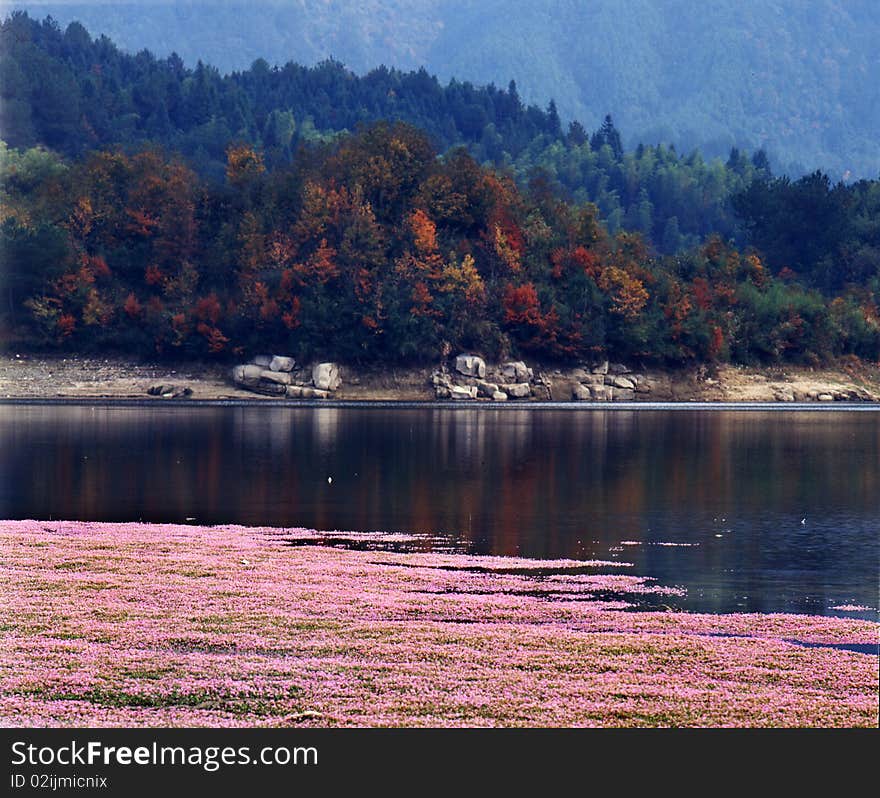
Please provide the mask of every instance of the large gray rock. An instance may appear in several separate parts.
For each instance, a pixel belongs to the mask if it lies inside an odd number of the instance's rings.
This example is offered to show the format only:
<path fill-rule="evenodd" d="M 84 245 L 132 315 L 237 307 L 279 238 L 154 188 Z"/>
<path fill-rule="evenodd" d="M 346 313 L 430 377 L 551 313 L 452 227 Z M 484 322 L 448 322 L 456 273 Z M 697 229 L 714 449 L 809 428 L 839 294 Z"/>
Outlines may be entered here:
<path fill-rule="evenodd" d="M 493 401 L 506 401 L 508 398 L 507 394 L 502 391 L 498 390 L 493 393 L 492 397 L 491 397 Z"/>
<path fill-rule="evenodd" d="M 594 374 L 586 374 L 582 380 L 578 380 L 583 384 L 589 386 L 601 386 L 605 384 L 607 377 L 602 374 Z"/>
<path fill-rule="evenodd" d="M 652 390 L 652 385 L 648 378 L 643 375 L 634 375 L 630 377 L 635 384 L 635 389 L 637 393 L 650 393 Z"/>
<path fill-rule="evenodd" d="M 288 398 L 315 399 L 326 399 L 329 395 L 328 391 L 315 388 L 309 386 L 293 385 L 286 386 L 286 394 Z"/>
<path fill-rule="evenodd" d="M 480 380 L 476 382 L 477 391 L 479 396 L 483 396 L 488 398 L 492 398 L 494 393 L 499 391 L 498 385 Z"/>
<path fill-rule="evenodd" d="M 635 397 L 635 390 L 615 387 L 612 389 L 612 398 L 614 402 L 625 401 L 634 401 Z"/>
<path fill-rule="evenodd" d="M 590 386 L 590 391 L 594 401 L 598 401 L 607 402 L 612 400 L 612 395 L 613 387 L 602 385 Z"/>
<path fill-rule="evenodd" d="M 504 362 L 501 367 L 501 374 L 508 383 L 525 383 L 530 382 L 533 378 L 533 373 L 532 369 L 528 368 L 524 362 L 520 361 Z"/>
<path fill-rule="evenodd" d="M 277 355 L 272 357 L 269 365 L 269 369 L 274 372 L 291 372 L 295 366 L 295 362 L 294 358 L 285 356 L 279 356 Z"/>
<path fill-rule="evenodd" d="M 454 385 L 449 388 L 450 399 L 455 400 L 472 400 L 477 398 L 477 388 L 474 386 L 462 386 Z"/>
<path fill-rule="evenodd" d="M 257 365 L 248 364 L 246 365 L 238 365 L 233 367 L 231 376 L 234 382 L 241 385 L 250 386 L 258 383 L 264 370 L 263 368 Z"/>
<path fill-rule="evenodd" d="M 484 379 L 486 375 L 486 365 L 484 360 L 478 356 L 467 354 L 457 355 L 455 362 L 455 369 L 461 374 L 466 376 Z"/>
<path fill-rule="evenodd" d="M 632 380 L 627 377 L 621 376 L 615 376 L 611 379 L 611 383 L 615 388 L 630 390 L 635 390 L 636 386 Z"/>
<path fill-rule="evenodd" d="M 623 364 L 618 363 L 614 363 L 609 365 L 608 372 L 615 375 L 628 374 L 632 371 L 629 367 Z"/>
<path fill-rule="evenodd" d="M 819 393 L 816 399 L 820 402 L 830 402 L 834 401 L 833 395 L 829 393 Z"/>
<path fill-rule="evenodd" d="M 594 365 L 591 370 L 593 374 L 599 374 L 604 375 L 608 373 L 609 369 L 609 362 L 606 360 Z"/>
<path fill-rule="evenodd" d="M 292 375 L 287 372 L 280 371 L 264 370 L 261 375 L 261 379 L 266 381 L 273 382 L 277 384 L 288 385 L 292 382 Z"/>
<path fill-rule="evenodd" d="M 572 387 L 572 399 L 579 401 L 589 401 L 593 399 L 593 397 L 590 387 L 575 382 Z"/>
<path fill-rule="evenodd" d="M 269 368 L 272 360 L 272 356 L 268 355 L 257 355 L 252 358 L 251 363 L 252 365 L 256 365 L 262 368 Z"/>
<path fill-rule="evenodd" d="M 341 380 L 337 364 L 329 362 L 315 364 L 313 368 L 312 375 L 312 381 L 315 388 L 326 391 L 336 391 L 341 384 Z"/>
<path fill-rule="evenodd" d="M 500 386 L 500 390 L 506 393 L 508 397 L 516 399 L 529 397 L 531 394 L 531 386 L 527 383 L 512 383 L 510 384 L 505 384 Z"/>

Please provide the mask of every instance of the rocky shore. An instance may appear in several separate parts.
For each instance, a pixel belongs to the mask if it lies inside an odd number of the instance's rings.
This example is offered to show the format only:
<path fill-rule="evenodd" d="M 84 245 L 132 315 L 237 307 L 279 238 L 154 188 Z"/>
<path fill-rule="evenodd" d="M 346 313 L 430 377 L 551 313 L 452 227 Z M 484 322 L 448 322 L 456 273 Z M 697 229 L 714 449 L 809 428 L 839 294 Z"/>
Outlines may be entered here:
<path fill-rule="evenodd" d="M 335 399 L 357 401 L 438 401 L 479 403 L 552 401 L 591 402 L 697 401 L 704 402 L 880 402 L 880 365 L 850 360 L 825 369 L 789 366 L 764 368 L 727 366 L 667 370 L 605 361 L 566 368 L 526 361 L 490 362 L 476 354 L 462 353 L 435 367 L 357 367 L 329 362 L 300 363 L 284 354 L 267 354 L 236 365 L 217 363 L 147 363 L 116 357 L 57 356 L 10 353 L 0 356 L 0 398 L 140 398 L 243 399 L 273 401 L 280 399 Z"/>

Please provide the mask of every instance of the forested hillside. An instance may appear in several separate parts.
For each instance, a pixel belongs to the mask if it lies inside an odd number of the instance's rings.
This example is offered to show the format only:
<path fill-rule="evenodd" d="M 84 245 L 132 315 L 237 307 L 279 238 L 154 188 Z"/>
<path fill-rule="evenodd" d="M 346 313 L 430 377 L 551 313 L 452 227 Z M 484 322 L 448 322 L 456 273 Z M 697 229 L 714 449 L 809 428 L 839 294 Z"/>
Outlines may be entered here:
<path fill-rule="evenodd" d="M 11 3 L 41 18 L 48 13 L 65 25 L 79 19 L 93 34 L 106 34 L 132 54 L 146 48 L 163 57 L 176 51 L 189 67 L 201 59 L 225 72 L 246 69 L 259 57 L 279 66 L 292 60 L 309 66 L 333 56 L 360 74 L 382 64 L 411 71 L 425 65 L 430 74 L 504 86 L 515 80 L 524 99 L 543 108 L 554 97 L 564 123 L 576 118 L 589 128 L 597 128 L 606 113 L 612 112 L 630 149 L 640 142 L 673 144 L 679 152 L 699 149 L 708 157 L 725 156 L 732 147 L 767 150 L 778 172 L 790 171 L 793 177 L 819 167 L 839 180 L 845 176 L 876 178 L 880 172 L 876 132 L 880 127 L 880 66 L 875 49 L 880 36 L 880 16 L 875 0 L 715 0 L 697 5 L 683 0 L 540 0 L 518 3 L 501 0 L 227 0 L 155 0 L 138 4 L 111 0 L 31 2 Z"/>
<path fill-rule="evenodd" d="M 793 254 L 814 258 L 771 269 L 757 252 L 741 252 L 714 236 L 686 255 L 652 258 L 639 235 L 607 233 L 592 205 L 565 204 L 539 183 L 523 193 L 512 180 L 478 164 L 462 149 L 440 159 L 425 135 L 406 125 L 384 123 L 301 151 L 291 164 L 268 171 L 259 153 L 245 145 L 229 146 L 224 183 L 205 184 L 179 159 L 151 149 L 136 152 L 98 151 L 69 166 L 47 150 L 0 151 L 4 194 L 0 244 L 4 265 L 7 336 L 27 345 L 87 351 L 122 349 L 128 353 L 231 356 L 267 349 L 359 361 L 431 361 L 468 348 L 496 357 L 517 353 L 545 360 L 584 362 L 605 356 L 654 363 L 796 361 L 816 364 L 846 354 L 880 358 L 878 183 L 830 194 L 843 239 L 823 237 L 809 250 L 795 240 Z M 813 269 L 833 263 L 853 244 L 861 246 L 858 267 L 871 275 L 862 283 L 845 282 L 850 272 L 836 271 L 831 294 L 808 288 Z M 774 181 L 761 199 L 788 221 L 783 203 L 799 206 L 803 187 Z M 789 240 L 763 211 L 752 220 L 758 234 L 780 247 Z"/>
<path fill-rule="evenodd" d="M 265 348 L 358 361 L 425 361 L 462 349 L 574 362 L 607 356 L 661 363 L 823 361 L 846 355 L 880 359 L 880 181 L 835 182 L 819 171 L 796 180 L 772 175 L 764 153 L 731 150 L 725 162 L 678 154 L 672 147 L 639 146 L 628 153 L 610 116 L 592 133 L 576 122 L 563 125 L 553 102 L 544 109 L 524 104 L 513 82 L 505 90 L 452 81 L 444 86 L 426 73 L 378 69 L 360 78 L 337 63 L 271 69 L 265 61 L 227 77 L 203 63 L 190 70 L 178 58 L 123 54 L 107 38 L 94 41 L 80 24 L 60 27 L 15 13 L 0 26 L 0 96 L 3 112 L 0 151 L 0 242 L 3 338 L 30 346 L 225 357 Z"/>
<path fill-rule="evenodd" d="M 423 70 L 405 73 L 380 67 L 359 78 L 335 61 L 308 68 L 291 63 L 273 70 L 261 59 L 246 71 L 226 76 L 201 63 L 188 70 L 178 58 L 157 59 L 144 50 L 135 57 L 120 52 L 107 38 L 94 41 L 77 22 L 64 29 L 15 14 L 0 27 L 0 91 L 3 137 L 12 147 L 27 147 L 42 144 L 72 157 L 112 143 L 130 146 L 152 141 L 184 154 L 201 174 L 219 181 L 224 175 L 226 146 L 234 139 L 258 146 L 269 168 L 288 162 L 299 145 L 331 138 L 362 123 L 388 119 L 404 120 L 427 132 L 440 152 L 464 144 L 479 161 L 510 169 L 523 185 L 538 174 L 578 202 L 594 201 L 610 231 L 638 230 L 659 250 L 669 253 L 696 244 L 709 232 L 736 239 L 739 233 L 729 198 L 749 185 L 755 176 L 769 176 L 769 166 L 762 152 L 749 155 L 734 149 L 725 160 L 706 161 L 697 153 L 679 155 L 673 148 L 641 146 L 624 153 L 620 133 L 609 117 L 592 135 L 578 121 L 563 125 L 552 102 L 544 109 L 524 104 L 513 81 L 504 90 L 456 81 L 444 85 Z"/>

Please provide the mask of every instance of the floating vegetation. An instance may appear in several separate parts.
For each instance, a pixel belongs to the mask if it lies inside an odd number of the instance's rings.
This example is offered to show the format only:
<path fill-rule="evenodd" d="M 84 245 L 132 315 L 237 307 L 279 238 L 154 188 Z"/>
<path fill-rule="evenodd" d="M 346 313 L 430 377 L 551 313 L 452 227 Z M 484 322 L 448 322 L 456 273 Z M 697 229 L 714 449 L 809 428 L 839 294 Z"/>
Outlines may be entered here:
<path fill-rule="evenodd" d="M 66 522 L 0 521 L 5 621 L 0 663 L 0 723 L 7 726 L 493 726 L 876 726 L 878 721 L 877 623 L 857 618 L 772 614 L 715 615 L 655 610 L 684 591 L 629 572 L 630 565 L 597 561 L 547 561 L 414 551 L 358 550 L 331 545 L 287 546 L 285 540 L 328 536 L 305 530 Z M 103 590 L 90 589 L 99 571 Z M 75 561 L 76 571 L 56 567 Z"/>

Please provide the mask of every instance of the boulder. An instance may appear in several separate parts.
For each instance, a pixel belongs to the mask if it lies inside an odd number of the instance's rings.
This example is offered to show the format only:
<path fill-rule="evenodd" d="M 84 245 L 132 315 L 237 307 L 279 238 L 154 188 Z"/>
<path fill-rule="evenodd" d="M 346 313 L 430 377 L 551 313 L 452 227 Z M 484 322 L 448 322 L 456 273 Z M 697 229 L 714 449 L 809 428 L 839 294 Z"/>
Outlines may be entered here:
<path fill-rule="evenodd" d="M 163 398 L 186 398 L 192 395 L 193 392 L 191 388 L 183 386 L 164 384 L 152 386 L 147 389 L 147 394 L 153 396 L 159 396 Z"/>
<path fill-rule="evenodd" d="M 261 366 L 251 364 L 239 365 L 232 368 L 232 380 L 236 383 L 248 386 L 258 383 L 264 370 Z"/>
<path fill-rule="evenodd" d="M 510 383 L 526 383 L 531 381 L 534 375 L 532 369 L 528 368 L 524 362 L 520 361 L 510 361 L 502 364 L 501 369 L 502 376 Z"/>
<path fill-rule="evenodd" d="M 449 395 L 452 400 L 469 400 L 476 399 L 477 395 L 477 388 L 474 386 L 462 386 L 454 385 L 449 388 Z"/>
<path fill-rule="evenodd" d="M 315 388 L 325 391 L 334 391 L 338 389 L 341 384 L 338 365 L 331 362 L 317 363 L 313 368 L 312 373 L 312 381 Z"/>
<path fill-rule="evenodd" d="M 650 393 L 652 390 L 652 384 L 644 375 L 634 375 L 630 377 L 635 384 L 635 391 L 638 393 Z"/>
<path fill-rule="evenodd" d="M 582 368 L 574 368 L 570 373 L 570 378 L 578 382 L 585 382 L 587 377 L 590 376 L 590 372 Z"/>
<path fill-rule="evenodd" d="M 615 387 L 612 390 L 612 400 L 616 402 L 621 401 L 634 401 L 635 397 L 635 390 Z"/>
<path fill-rule="evenodd" d="M 774 392 L 774 400 L 778 402 L 795 402 L 795 397 L 793 391 L 790 389 L 784 388 Z"/>
<path fill-rule="evenodd" d="M 309 386 L 289 385 L 286 388 L 286 394 L 288 398 L 303 399 L 326 399 L 329 395 L 328 391 L 315 388 Z"/>
<path fill-rule="evenodd" d="M 289 385 L 292 381 L 292 375 L 288 372 L 265 370 L 261 374 L 261 378 L 262 380 L 284 385 Z"/>
<path fill-rule="evenodd" d="M 632 370 L 627 366 L 623 364 L 617 363 L 613 363 L 608 366 L 608 373 L 615 375 L 629 374 Z"/>
<path fill-rule="evenodd" d="M 493 393 L 492 397 L 491 397 L 493 401 L 506 401 L 508 398 L 507 394 L 502 391 L 498 390 Z"/>
<path fill-rule="evenodd" d="M 504 392 L 511 398 L 528 398 L 531 394 L 531 386 L 527 383 L 513 383 L 509 384 L 500 385 L 500 389 Z"/>
<path fill-rule="evenodd" d="M 613 389 L 611 387 L 603 385 L 590 386 L 590 391 L 594 401 L 599 401 L 606 402 L 612 400 L 612 393 Z"/>
<path fill-rule="evenodd" d="M 533 390 L 532 395 L 539 398 L 543 396 L 546 401 L 553 401 L 553 383 L 544 373 L 540 373 L 535 381 L 535 387 Z M 566 395 L 565 391 L 558 395 Z"/>
<path fill-rule="evenodd" d="M 256 383 L 246 385 L 247 389 L 257 393 L 275 396 L 281 396 L 285 395 L 287 386 L 267 381 L 260 380 Z"/>
<path fill-rule="evenodd" d="M 293 357 L 279 356 L 272 356 L 269 366 L 269 369 L 274 372 L 291 372 L 295 366 L 295 361 Z"/>
<path fill-rule="evenodd" d="M 602 374 L 591 374 L 586 375 L 580 382 L 585 385 L 590 386 L 601 386 L 605 384 L 606 377 Z"/>
<path fill-rule="evenodd" d="M 636 387 L 635 383 L 627 377 L 623 376 L 614 376 L 611 380 L 611 384 L 616 388 L 634 391 Z"/>
<path fill-rule="evenodd" d="M 478 380 L 476 384 L 477 391 L 479 396 L 483 396 L 488 398 L 492 398 L 494 393 L 498 392 L 499 388 L 496 384 Z"/>
<path fill-rule="evenodd" d="M 579 383 L 575 383 L 572 387 L 572 399 L 578 401 L 589 401 L 593 399 L 593 396 L 590 388 Z"/>
<path fill-rule="evenodd" d="M 464 354 L 457 356 L 455 362 L 455 368 L 460 374 L 481 379 L 485 378 L 486 374 L 486 365 L 484 360 L 476 355 Z"/>
<path fill-rule="evenodd" d="M 435 399 L 450 399 L 450 386 L 441 385 L 437 385 L 435 388 Z"/>
<path fill-rule="evenodd" d="M 269 368 L 272 360 L 272 356 L 268 355 L 255 355 L 251 360 L 251 364 L 259 366 L 262 368 Z"/>
<path fill-rule="evenodd" d="M 816 399 L 820 402 L 833 402 L 834 398 L 832 394 L 828 393 L 819 393 Z"/>

